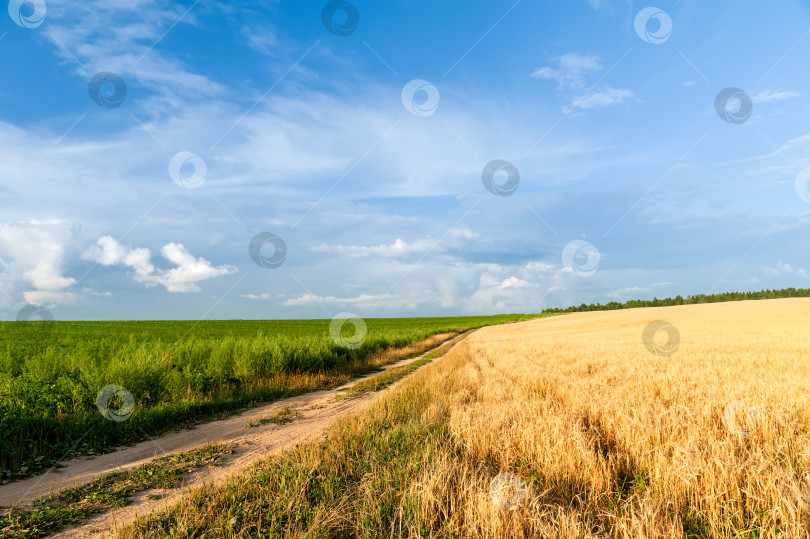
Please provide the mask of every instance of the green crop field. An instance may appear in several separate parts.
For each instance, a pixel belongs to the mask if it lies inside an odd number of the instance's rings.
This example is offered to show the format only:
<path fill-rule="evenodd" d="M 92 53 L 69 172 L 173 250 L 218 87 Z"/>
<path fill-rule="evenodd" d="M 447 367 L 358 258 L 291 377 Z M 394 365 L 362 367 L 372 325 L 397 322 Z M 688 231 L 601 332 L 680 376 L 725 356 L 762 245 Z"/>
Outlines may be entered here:
<path fill-rule="evenodd" d="M 367 336 L 357 348 L 340 346 L 330 335 L 330 320 L 260 321 L 21 322 L 0 322 L 0 481 L 5 482 L 39 472 L 71 454 L 93 454 L 261 403 L 307 391 L 333 386 L 368 368 L 367 360 L 392 348 L 399 348 L 434 335 L 523 319 L 526 315 L 503 315 L 486 317 L 390 319 L 367 319 Z M 125 389 L 106 401 L 112 413 L 105 416 L 97 405 L 101 389 L 113 385 Z M 344 324 L 349 340 L 355 326 Z"/>

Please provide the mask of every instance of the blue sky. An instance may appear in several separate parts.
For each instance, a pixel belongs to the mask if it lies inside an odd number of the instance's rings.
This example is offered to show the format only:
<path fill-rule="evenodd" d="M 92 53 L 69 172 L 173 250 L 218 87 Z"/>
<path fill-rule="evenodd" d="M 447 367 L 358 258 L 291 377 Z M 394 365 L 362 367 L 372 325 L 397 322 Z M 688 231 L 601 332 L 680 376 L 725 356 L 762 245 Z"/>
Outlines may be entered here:
<path fill-rule="evenodd" d="M 120 1 L 57 2 L 37 0 L 0 10 L 0 209 L 0 308 L 9 320 L 27 303 L 42 305 L 58 319 L 330 318 L 346 310 L 365 317 L 535 312 L 552 306 L 725 291 L 810 285 L 808 248 L 810 139 L 807 60 L 810 48 L 810 3 L 787 0 L 767 9 L 762 2 L 546 0 L 470 2 L 258 1 L 241 3 Z M 281 253 L 269 243 L 253 258 L 248 245 L 260 233 L 275 234 L 287 249 Z M 495 159 L 506 163 L 493 178 L 488 191 L 481 173 Z M 715 99 L 726 88 L 740 89 L 719 111 Z M 117 83 L 124 98 L 121 103 L 105 103 Z M 515 173 L 515 192 L 506 193 L 507 169 Z M 750 100 L 753 109 L 736 120 L 740 104 Z M 348 12 L 359 15 L 357 27 L 345 28 Z"/>

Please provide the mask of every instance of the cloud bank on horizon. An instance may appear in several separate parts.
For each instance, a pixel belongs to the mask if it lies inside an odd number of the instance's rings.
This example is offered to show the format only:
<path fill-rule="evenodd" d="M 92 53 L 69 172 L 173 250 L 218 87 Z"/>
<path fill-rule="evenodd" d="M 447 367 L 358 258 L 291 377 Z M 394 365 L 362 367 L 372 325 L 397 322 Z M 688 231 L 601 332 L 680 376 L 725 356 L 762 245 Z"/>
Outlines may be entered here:
<path fill-rule="evenodd" d="M 213 1 L 50 2 L 12 1 L 0 16 L 0 47 L 5 61 L 0 86 L 0 309 L 9 320 L 27 303 L 43 305 L 58 319 L 227 318 L 329 318 L 346 309 L 365 317 L 535 312 L 553 306 L 726 291 L 810 285 L 810 254 L 804 241 L 810 220 L 810 79 L 805 66 L 810 49 L 810 5 L 792 0 L 768 9 L 748 0 L 731 4 L 668 0 L 653 4 L 600 0 L 563 2 L 497 1 L 470 9 L 468 2 L 254 1 L 237 4 Z"/>

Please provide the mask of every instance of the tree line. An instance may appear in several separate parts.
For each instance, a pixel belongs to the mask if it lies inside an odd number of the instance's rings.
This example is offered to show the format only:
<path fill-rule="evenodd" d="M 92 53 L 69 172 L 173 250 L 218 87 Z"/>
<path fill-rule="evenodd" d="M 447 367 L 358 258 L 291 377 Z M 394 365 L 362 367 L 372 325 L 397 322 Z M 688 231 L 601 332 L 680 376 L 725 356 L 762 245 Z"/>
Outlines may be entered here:
<path fill-rule="evenodd" d="M 623 303 L 614 301 L 603 304 L 599 303 L 583 304 L 562 309 L 557 307 L 544 309 L 541 313 L 558 313 L 592 311 L 616 310 L 643 307 L 650 307 L 684 305 L 733 301 L 788 298 L 795 297 L 810 297 L 810 289 L 796 288 L 790 288 L 759 291 L 739 292 L 727 292 L 715 294 L 703 294 L 689 295 L 684 298 L 680 295 L 661 299 L 655 298 L 651 300 L 629 300 Z"/>

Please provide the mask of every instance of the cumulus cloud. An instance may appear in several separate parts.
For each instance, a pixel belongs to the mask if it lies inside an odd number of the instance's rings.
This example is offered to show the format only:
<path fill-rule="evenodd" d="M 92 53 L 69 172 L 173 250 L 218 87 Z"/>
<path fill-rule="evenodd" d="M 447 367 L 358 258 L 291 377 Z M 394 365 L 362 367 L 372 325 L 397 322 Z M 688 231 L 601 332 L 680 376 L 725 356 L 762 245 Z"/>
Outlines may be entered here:
<path fill-rule="evenodd" d="M 66 248 L 71 238 L 73 227 L 72 223 L 56 219 L 44 221 L 28 221 L 0 224 L 0 260 L 4 269 L 0 277 L 0 291 L 4 297 L 3 303 L 7 305 L 18 303 L 20 294 L 27 303 L 42 304 L 61 302 L 66 303 L 76 300 L 75 294 L 68 293 L 68 289 L 76 283 L 75 279 L 64 276 Z"/>
<path fill-rule="evenodd" d="M 530 283 L 527 281 L 514 276 L 511 276 L 503 281 L 498 288 L 505 289 L 513 288 L 516 289 L 529 288 L 533 288 L 537 287 L 537 283 Z"/>
<path fill-rule="evenodd" d="M 207 260 L 201 257 L 194 257 L 182 244 L 170 243 L 161 248 L 161 254 L 165 259 L 174 264 L 174 268 L 166 270 L 155 267 L 151 261 L 151 251 L 146 248 L 127 248 L 110 236 L 105 236 L 98 239 L 96 246 L 86 251 L 84 258 L 105 266 L 125 266 L 134 271 L 134 281 L 151 286 L 162 285 L 170 292 L 187 293 L 200 291 L 199 282 L 235 273 L 238 269 L 230 265 L 214 266 Z"/>
<path fill-rule="evenodd" d="M 562 281 L 567 278 L 560 269 L 548 263 L 537 261 L 521 265 L 506 265 L 487 263 L 473 263 L 447 254 L 443 260 L 429 258 L 410 270 L 403 272 L 400 264 L 397 260 L 383 259 L 369 261 L 363 274 L 362 284 L 344 284 L 347 294 L 333 294 L 320 292 L 316 283 L 312 283 L 316 291 L 307 290 L 305 294 L 290 295 L 283 299 L 272 293 L 242 294 L 247 299 L 276 301 L 281 306 L 291 308 L 321 308 L 326 313 L 343 309 L 374 313 L 437 312 L 444 308 L 466 313 L 493 313 L 508 310 L 520 311 L 540 308 L 549 291 L 558 290 Z M 402 278 L 392 288 L 390 275 L 398 275 Z M 362 292 L 352 293 L 358 287 Z M 311 282 L 303 276 L 304 282 Z"/>

